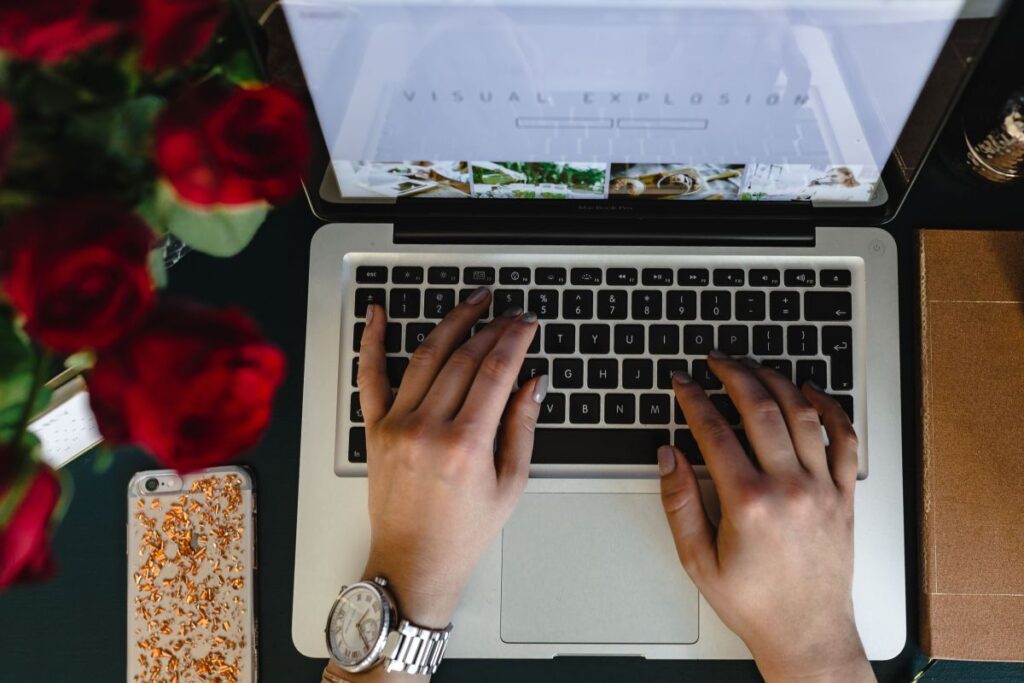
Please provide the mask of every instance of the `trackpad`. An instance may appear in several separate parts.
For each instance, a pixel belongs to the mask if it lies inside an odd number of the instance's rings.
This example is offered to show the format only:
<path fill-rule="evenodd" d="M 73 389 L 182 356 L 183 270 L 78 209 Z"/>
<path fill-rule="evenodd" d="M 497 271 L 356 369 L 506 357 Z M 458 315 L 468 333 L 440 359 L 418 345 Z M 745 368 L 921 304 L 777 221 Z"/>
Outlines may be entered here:
<path fill-rule="evenodd" d="M 679 564 L 663 513 L 659 496 L 650 494 L 525 494 L 502 536 L 501 640 L 512 643 L 601 643 L 690 644 L 698 640 L 698 592 Z"/>

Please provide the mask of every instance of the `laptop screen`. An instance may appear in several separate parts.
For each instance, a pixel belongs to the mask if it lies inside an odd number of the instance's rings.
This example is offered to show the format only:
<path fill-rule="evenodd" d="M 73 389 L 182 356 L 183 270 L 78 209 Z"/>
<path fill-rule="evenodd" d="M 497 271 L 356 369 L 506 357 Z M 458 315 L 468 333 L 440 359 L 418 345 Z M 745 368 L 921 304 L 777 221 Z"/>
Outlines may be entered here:
<path fill-rule="evenodd" d="M 887 200 L 880 175 L 965 1 L 958 0 L 285 0 L 286 15 L 325 138 L 339 202 L 390 202 L 405 198 L 432 199 L 812 202 L 817 205 L 874 206 Z"/>

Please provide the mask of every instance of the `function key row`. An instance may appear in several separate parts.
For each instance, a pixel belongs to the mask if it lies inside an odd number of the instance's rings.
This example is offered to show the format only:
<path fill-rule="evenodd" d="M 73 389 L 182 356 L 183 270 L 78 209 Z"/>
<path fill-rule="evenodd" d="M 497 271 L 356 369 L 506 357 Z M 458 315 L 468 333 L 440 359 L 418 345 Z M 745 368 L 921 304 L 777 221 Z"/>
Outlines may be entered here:
<path fill-rule="evenodd" d="M 851 271 L 842 269 L 822 269 L 819 273 L 812 269 L 789 269 L 782 271 L 775 269 L 680 269 L 674 271 L 668 268 L 580 268 L 540 267 L 533 269 L 526 267 L 463 267 L 440 267 L 396 266 L 390 269 L 390 283 L 401 285 L 418 285 L 426 282 L 432 285 L 453 285 L 490 286 L 496 283 L 503 285 L 537 285 L 559 286 L 570 284 L 577 286 L 594 286 L 599 285 L 664 287 L 676 285 L 692 287 L 704 287 L 713 283 L 718 287 L 802 287 L 816 287 L 847 288 L 852 284 Z M 356 270 L 356 283 L 361 284 L 385 284 L 389 282 L 389 269 L 384 266 L 359 266 Z"/>

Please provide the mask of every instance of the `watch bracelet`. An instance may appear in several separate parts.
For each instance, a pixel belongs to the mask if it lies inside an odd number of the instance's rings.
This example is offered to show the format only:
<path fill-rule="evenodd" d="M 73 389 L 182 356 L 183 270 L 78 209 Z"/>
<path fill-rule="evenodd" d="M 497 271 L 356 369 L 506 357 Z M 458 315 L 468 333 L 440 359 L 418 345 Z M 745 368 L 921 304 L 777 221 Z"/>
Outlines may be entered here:
<path fill-rule="evenodd" d="M 432 675 L 436 672 L 445 652 L 452 628 L 451 623 L 444 630 L 433 630 L 418 627 L 403 619 L 397 629 L 400 639 L 395 651 L 386 657 L 385 672 L 401 672 L 419 675 Z"/>

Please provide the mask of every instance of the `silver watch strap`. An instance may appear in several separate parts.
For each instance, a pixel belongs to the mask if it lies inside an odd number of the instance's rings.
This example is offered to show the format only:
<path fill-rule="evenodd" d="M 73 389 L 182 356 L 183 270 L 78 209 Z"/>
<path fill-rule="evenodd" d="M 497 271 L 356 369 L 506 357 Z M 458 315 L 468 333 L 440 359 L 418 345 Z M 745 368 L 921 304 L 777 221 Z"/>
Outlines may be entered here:
<path fill-rule="evenodd" d="M 398 639 L 393 652 L 386 656 L 385 672 L 401 672 L 422 675 L 434 675 L 443 657 L 452 628 L 451 623 L 443 630 L 432 630 L 418 627 L 403 619 L 396 630 Z"/>

